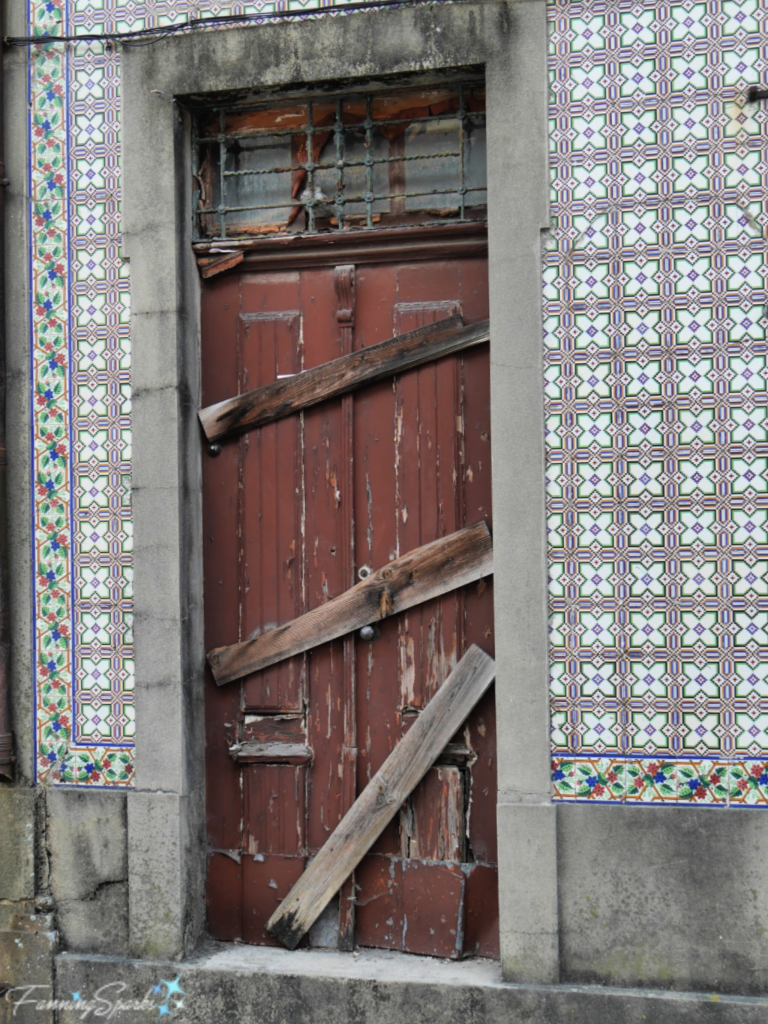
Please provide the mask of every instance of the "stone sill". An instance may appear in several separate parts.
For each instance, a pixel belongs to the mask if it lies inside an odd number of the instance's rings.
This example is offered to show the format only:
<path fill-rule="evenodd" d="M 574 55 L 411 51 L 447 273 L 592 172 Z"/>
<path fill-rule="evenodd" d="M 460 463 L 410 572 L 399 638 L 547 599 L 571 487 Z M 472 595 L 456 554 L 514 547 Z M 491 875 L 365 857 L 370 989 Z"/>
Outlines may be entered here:
<path fill-rule="evenodd" d="M 387 1024 L 585 1024 L 615 1024 L 619 1021 L 671 1024 L 764 1024 L 768 1018 L 768 998 L 570 985 L 523 985 L 503 982 L 497 962 L 478 960 L 454 962 L 403 954 L 367 950 L 352 954 L 313 949 L 297 951 L 216 943 L 205 946 L 184 962 L 129 960 L 105 956 L 63 953 L 55 958 L 57 996 L 68 1001 L 77 990 L 89 999 L 100 986 L 120 981 L 126 983 L 123 999 L 141 999 L 151 986 L 178 978 L 185 993 L 184 1007 L 172 1016 L 180 1024 Z M 147 1024 L 147 1010 L 122 1012 L 111 1018 L 123 1024 Z M 82 1016 L 66 1010 L 58 1017 L 62 1024 L 82 1020 Z"/>

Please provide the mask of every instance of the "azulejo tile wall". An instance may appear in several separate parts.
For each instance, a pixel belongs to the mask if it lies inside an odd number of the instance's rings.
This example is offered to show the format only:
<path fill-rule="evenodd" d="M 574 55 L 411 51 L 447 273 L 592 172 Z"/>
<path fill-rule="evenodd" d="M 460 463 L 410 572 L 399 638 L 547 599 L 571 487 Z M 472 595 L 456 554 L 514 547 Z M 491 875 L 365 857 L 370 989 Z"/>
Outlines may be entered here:
<path fill-rule="evenodd" d="M 765 254 L 768 225 L 768 149 L 765 106 L 747 102 L 748 86 L 768 80 L 767 0 L 615 0 L 585 3 L 550 0 L 552 234 L 545 258 L 545 300 L 553 782 L 555 799 L 768 805 L 768 552 L 766 471 L 768 467 Z"/>
<path fill-rule="evenodd" d="M 555 799 L 768 804 L 767 468 L 765 315 L 766 153 L 764 109 L 745 102 L 748 85 L 768 79 L 765 0 L 549 2 L 553 229 L 544 269 L 551 598 L 553 782 Z M 30 65 L 34 489 L 37 778 L 55 784 L 130 786 L 134 735 L 131 606 L 129 281 L 120 256 L 120 48 L 99 42 L 33 46 Z M 111 0 L 29 0 L 32 33 L 116 32 L 184 22 L 190 15 L 252 14 L 286 7 L 286 3 L 115 3 Z M 297 14 L 323 4 L 290 2 Z"/>
<path fill-rule="evenodd" d="M 129 281 L 120 251 L 120 46 L 100 41 L 90 43 L 44 44 L 31 47 L 29 81 L 30 120 L 31 282 L 34 491 L 33 495 L 35 598 L 35 722 L 37 779 L 54 785 L 131 786 L 134 742 L 130 478 L 131 467 Z M 325 6 L 322 0 L 258 0 L 254 3 L 170 1 L 116 4 L 113 0 L 30 0 L 28 12 L 31 35 L 117 33 L 186 22 L 192 16 L 264 13 L 278 9 L 302 12 Z"/>

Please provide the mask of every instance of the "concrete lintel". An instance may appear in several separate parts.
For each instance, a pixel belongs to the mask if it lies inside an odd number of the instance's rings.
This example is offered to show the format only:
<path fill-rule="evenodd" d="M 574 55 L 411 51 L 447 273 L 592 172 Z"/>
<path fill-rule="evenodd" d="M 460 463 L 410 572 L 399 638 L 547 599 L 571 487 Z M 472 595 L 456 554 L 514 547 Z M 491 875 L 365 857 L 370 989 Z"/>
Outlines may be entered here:
<path fill-rule="evenodd" d="M 448 962 L 400 954 L 367 951 L 357 956 L 322 950 L 288 952 L 279 948 L 237 947 L 211 947 L 189 962 L 121 961 L 114 958 L 63 954 L 56 957 L 56 992 L 69 1001 L 72 990 L 89 997 L 103 984 L 126 982 L 123 999 L 155 998 L 152 986 L 177 979 L 184 994 L 183 1020 L 192 1024 L 378 1024 L 434 1024 L 437 1020 L 468 1024 L 635 1024 L 764 1024 L 768 1000 L 746 997 L 722 997 L 716 1000 L 708 994 L 582 986 L 513 985 L 501 981 L 498 965 L 488 961 Z M 146 1024 L 147 1010 L 120 1013 L 121 1024 Z M 60 1016 L 61 1024 L 76 1024 L 80 1018 L 68 1010 Z"/>
<path fill-rule="evenodd" d="M 395 11 L 358 12 L 347 18 L 321 18 L 303 23 L 295 22 L 238 28 L 210 33 L 196 33 L 158 42 L 151 47 L 125 51 L 125 84 L 143 99 L 142 107 L 148 111 L 159 111 L 175 96 L 194 96 L 218 91 L 301 88 L 303 84 L 402 73 L 410 73 L 485 63 L 504 47 L 506 36 L 514 32 L 519 4 L 510 7 L 504 2 L 473 3 L 468 0 L 460 5 L 406 8 Z M 138 209 L 125 219 L 131 233 L 148 221 Z M 143 123 L 144 133 L 152 135 L 148 121 Z"/>

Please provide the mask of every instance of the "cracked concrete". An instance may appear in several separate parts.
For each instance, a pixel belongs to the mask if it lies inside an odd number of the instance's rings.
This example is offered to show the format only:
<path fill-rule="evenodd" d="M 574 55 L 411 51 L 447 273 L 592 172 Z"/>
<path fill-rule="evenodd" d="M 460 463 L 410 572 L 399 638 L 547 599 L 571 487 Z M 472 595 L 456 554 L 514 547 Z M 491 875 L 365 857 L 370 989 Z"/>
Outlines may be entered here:
<path fill-rule="evenodd" d="M 126 829 L 126 794 L 106 791 L 90 792 L 51 789 L 46 794 L 46 849 L 50 864 L 50 890 L 56 906 L 56 919 L 64 946 L 71 950 L 115 954 L 126 953 L 128 946 L 128 875 Z"/>

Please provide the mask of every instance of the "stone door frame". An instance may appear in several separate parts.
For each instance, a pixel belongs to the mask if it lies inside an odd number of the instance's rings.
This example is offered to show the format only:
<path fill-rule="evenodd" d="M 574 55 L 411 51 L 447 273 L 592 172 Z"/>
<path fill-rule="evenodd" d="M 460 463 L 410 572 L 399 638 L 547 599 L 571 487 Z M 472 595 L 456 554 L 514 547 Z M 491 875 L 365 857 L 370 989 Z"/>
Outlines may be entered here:
<path fill-rule="evenodd" d="M 133 430 L 133 509 L 135 536 L 136 787 L 128 798 L 131 951 L 134 955 L 173 958 L 191 951 L 205 927 L 205 898 L 201 444 L 196 418 L 199 392 L 199 282 L 191 247 L 191 142 L 184 100 L 224 91 L 299 89 L 325 82 L 482 65 L 485 69 L 487 92 L 491 382 L 498 738 L 500 918 L 503 974 L 509 981 L 552 982 L 558 979 L 556 821 L 550 795 L 541 292 L 541 234 L 549 225 L 546 16 L 544 0 L 462 3 L 365 12 L 293 22 L 179 34 L 147 46 L 122 48 L 123 255 L 129 260 L 132 290 Z"/>

